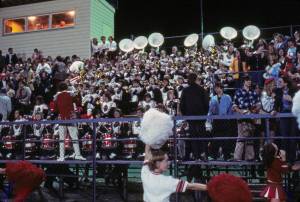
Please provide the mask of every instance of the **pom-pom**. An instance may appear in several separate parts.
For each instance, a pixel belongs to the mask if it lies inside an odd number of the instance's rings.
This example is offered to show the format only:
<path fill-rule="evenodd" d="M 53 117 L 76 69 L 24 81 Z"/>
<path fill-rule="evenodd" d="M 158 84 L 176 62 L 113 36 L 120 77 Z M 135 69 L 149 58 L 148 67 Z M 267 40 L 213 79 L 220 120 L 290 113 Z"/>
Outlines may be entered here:
<path fill-rule="evenodd" d="M 14 201 L 23 201 L 28 197 L 31 192 L 38 188 L 45 178 L 45 174 L 44 170 L 26 161 L 19 161 L 21 162 L 13 163 L 7 163 L 6 166 L 6 174 L 9 182 L 11 182 L 14 186 L 14 192 L 15 196 Z"/>
<path fill-rule="evenodd" d="M 213 202 L 252 202 L 252 196 L 249 188 L 246 182 L 241 179 L 241 178 L 228 174 L 221 174 L 217 176 L 215 176 L 211 179 L 207 185 L 208 192 Z"/>
<path fill-rule="evenodd" d="M 156 149 L 157 149 L 161 148 L 168 139 L 173 133 L 172 134 L 173 124 L 174 126 L 171 116 L 170 116 L 155 109 L 149 109 L 144 115 L 141 124 L 140 138 L 145 144 L 150 145 L 151 148 Z"/>
<path fill-rule="evenodd" d="M 300 129 L 300 91 L 298 91 L 295 95 L 293 99 L 293 104 L 292 111 L 293 115 L 297 117 L 298 126 Z"/>

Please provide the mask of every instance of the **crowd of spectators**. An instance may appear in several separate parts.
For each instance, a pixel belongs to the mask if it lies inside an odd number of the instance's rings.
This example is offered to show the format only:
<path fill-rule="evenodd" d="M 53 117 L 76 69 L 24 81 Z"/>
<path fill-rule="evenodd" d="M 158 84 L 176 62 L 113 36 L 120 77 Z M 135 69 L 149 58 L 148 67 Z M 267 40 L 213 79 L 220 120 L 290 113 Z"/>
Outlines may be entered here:
<path fill-rule="evenodd" d="M 74 107 L 79 118 L 93 118 L 123 116 L 131 116 L 155 107 L 163 110 L 171 115 L 208 115 L 249 114 L 264 114 L 291 113 L 292 97 L 299 88 L 300 82 L 300 33 L 295 31 L 294 36 L 289 37 L 276 33 L 271 41 L 267 41 L 261 38 L 251 46 L 246 44 L 239 46 L 231 42 L 225 41 L 207 50 L 197 47 L 180 50 L 174 45 L 170 53 L 152 48 L 145 51 L 135 50 L 129 53 L 124 53 L 117 49 L 117 44 L 111 36 L 107 42 L 105 37 L 101 37 L 100 43 L 94 38 L 91 43 L 92 54 L 90 58 L 81 58 L 77 55 L 52 57 L 43 55 L 42 50 L 35 49 L 31 57 L 25 60 L 17 57 L 11 47 L 5 55 L 0 50 L 0 112 L 2 121 L 11 121 L 45 119 L 56 119 L 53 104 L 53 98 L 57 91 L 59 82 L 65 81 L 75 96 Z M 207 160 L 208 156 L 218 159 L 253 160 L 259 158 L 259 149 L 263 144 L 263 140 L 254 142 L 238 140 L 234 150 L 232 141 L 225 143 L 207 143 L 200 152 L 194 151 L 195 146 L 186 144 L 187 151 L 184 158 L 202 159 Z M 192 129 L 187 132 L 195 136 L 199 134 L 209 134 L 216 136 L 263 137 L 265 133 L 265 120 L 220 121 L 209 119 L 198 124 L 188 122 Z M 275 136 L 298 136 L 299 132 L 294 118 L 279 118 L 270 121 L 270 135 Z M 192 91 L 186 91 L 187 87 L 191 85 L 190 80 L 207 99 L 201 103 L 201 111 L 194 110 L 186 111 L 189 104 L 195 97 Z M 281 146 L 287 150 L 291 161 L 296 160 L 297 142 L 288 140 L 281 142 Z"/>

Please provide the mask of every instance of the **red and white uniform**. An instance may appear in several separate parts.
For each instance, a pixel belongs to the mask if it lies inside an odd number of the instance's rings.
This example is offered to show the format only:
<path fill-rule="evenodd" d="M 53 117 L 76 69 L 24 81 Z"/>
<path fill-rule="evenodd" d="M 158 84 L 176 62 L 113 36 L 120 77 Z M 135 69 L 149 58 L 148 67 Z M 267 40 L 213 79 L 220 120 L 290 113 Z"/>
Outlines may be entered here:
<path fill-rule="evenodd" d="M 73 146 L 75 159 L 84 160 L 85 160 L 81 155 L 81 154 L 78 141 L 78 130 L 76 125 L 72 124 L 67 124 L 65 125 L 61 124 L 60 123 L 58 133 L 59 131 L 59 150 L 60 156 L 58 160 L 59 161 L 64 161 L 65 155 L 65 146 L 63 140 L 65 140 L 67 136 L 67 131 L 71 137 L 73 141 Z M 74 100 L 71 92 L 63 91 L 55 95 L 54 99 L 55 103 L 55 110 L 58 111 L 60 119 L 65 120 L 76 118 L 76 115 L 74 105 Z"/>
<path fill-rule="evenodd" d="M 281 201 L 285 201 L 286 199 L 286 195 L 283 189 L 282 182 L 282 173 L 288 172 L 289 171 L 289 167 L 286 162 L 282 161 L 279 156 L 278 158 L 275 158 L 270 168 L 267 169 L 267 183 L 268 183 L 265 189 L 261 192 L 261 196 L 268 199 L 278 199 Z"/>
<path fill-rule="evenodd" d="M 73 101 L 73 97 L 70 92 L 64 91 L 63 91 L 56 94 L 54 99 L 55 101 L 55 110 L 58 111 L 60 119 L 65 120 L 73 118 L 75 118 L 74 115 L 75 114 L 74 110 Z"/>
<path fill-rule="evenodd" d="M 141 176 L 142 181 L 144 193 L 143 198 L 144 202 L 169 202 L 170 200 L 170 195 L 175 192 L 185 192 L 188 184 L 188 182 L 177 179 L 171 176 L 167 176 L 157 173 L 151 172 L 147 164 L 142 167 Z"/>

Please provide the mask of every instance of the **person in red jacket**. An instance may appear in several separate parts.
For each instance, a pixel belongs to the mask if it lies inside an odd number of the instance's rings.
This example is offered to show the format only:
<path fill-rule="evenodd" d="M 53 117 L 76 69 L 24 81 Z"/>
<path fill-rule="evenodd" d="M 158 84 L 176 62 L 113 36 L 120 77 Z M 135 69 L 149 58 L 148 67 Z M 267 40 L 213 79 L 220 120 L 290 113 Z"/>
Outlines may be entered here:
<path fill-rule="evenodd" d="M 66 83 L 62 81 L 59 85 L 59 91 L 54 97 L 55 107 L 55 111 L 57 111 L 59 115 L 59 119 L 64 120 L 75 119 L 76 117 L 76 113 L 74 107 L 75 104 L 74 101 L 72 92 L 68 91 L 68 87 Z M 75 124 L 60 124 L 59 129 L 59 141 L 60 139 L 59 145 L 60 157 L 59 155 L 58 161 L 64 161 L 65 157 L 65 154 L 64 141 L 68 130 L 69 134 L 74 142 L 73 143 L 74 154 L 70 156 L 75 158 L 73 159 L 80 160 L 86 160 L 81 154 L 78 141 L 78 130 Z"/>

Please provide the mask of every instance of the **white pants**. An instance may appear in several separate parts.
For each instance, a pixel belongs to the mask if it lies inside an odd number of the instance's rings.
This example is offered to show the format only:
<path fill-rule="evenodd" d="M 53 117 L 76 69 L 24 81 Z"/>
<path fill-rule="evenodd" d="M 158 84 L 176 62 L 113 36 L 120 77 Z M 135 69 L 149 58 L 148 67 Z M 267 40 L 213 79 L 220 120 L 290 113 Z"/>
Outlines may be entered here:
<path fill-rule="evenodd" d="M 67 129 L 71 137 L 74 151 L 76 156 L 80 156 L 81 155 L 79 146 L 78 137 L 78 131 L 76 126 L 68 126 L 60 125 L 59 128 L 59 140 L 60 140 L 59 144 L 60 158 L 63 158 L 65 155 L 65 148 L 64 143 L 65 137 L 67 133 Z"/>

